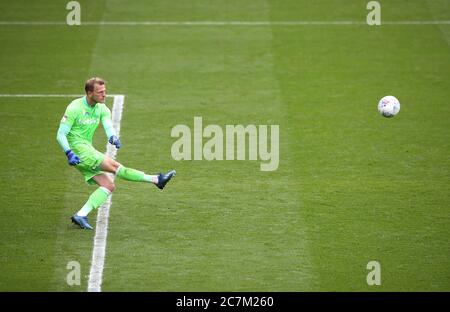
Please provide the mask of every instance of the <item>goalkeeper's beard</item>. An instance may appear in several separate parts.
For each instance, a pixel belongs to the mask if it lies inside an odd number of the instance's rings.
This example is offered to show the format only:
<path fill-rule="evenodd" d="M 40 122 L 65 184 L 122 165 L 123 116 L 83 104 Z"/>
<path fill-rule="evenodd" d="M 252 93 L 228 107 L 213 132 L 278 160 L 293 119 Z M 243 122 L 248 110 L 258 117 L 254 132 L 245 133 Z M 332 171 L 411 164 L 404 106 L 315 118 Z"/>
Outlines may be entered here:
<path fill-rule="evenodd" d="M 106 97 L 103 97 L 103 99 L 99 98 L 93 97 L 93 99 L 96 103 L 100 103 L 104 104 L 105 102 Z"/>

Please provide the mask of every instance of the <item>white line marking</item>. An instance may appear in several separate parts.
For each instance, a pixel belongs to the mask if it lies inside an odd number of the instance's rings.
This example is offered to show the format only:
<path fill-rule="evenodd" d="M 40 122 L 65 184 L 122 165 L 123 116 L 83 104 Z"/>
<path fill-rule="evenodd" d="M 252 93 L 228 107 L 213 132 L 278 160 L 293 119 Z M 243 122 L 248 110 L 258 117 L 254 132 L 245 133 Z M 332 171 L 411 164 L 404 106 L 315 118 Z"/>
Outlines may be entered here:
<path fill-rule="evenodd" d="M 81 22 L 81 26 L 334 26 L 357 25 L 367 25 L 366 21 L 108 21 L 99 22 L 93 21 Z M 50 21 L 0 21 L 0 26 L 68 26 L 66 22 Z M 450 20 L 433 20 L 429 21 L 423 20 L 425 21 L 382 21 L 380 25 L 445 25 L 450 24 Z"/>
<path fill-rule="evenodd" d="M 84 94 L 0 94 L 0 97 L 23 97 L 27 98 L 40 97 L 71 97 L 78 98 L 86 95 Z M 112 95 L 107 94 L 106 97 L 115 97 L 120 95 L 118 95 L 110 94 Z"/>
<path fill-rule="evenodd" d="M 88 285 L 88 292 L 101 292 L 101 288 L 103 272 L 105 257 L 107 237 L 110 205 L 111 207 L 112 193 L 108 199 L 98 210 L 96 225 L 96 231 L 94 239 L 94 243 Z M 119 136 L 120 133 L 120 125 L 124 101 L 124 95 L 116 95 L 114 98 L 112 110 L 112 120 L 113 126 Z M 107 150 L 106 154 L 113 159 L 115 159 L 118 150 L 110 144 L 107 144 Z M 115 175 L 110 174 L 111 177 L 114 181 Z"/>

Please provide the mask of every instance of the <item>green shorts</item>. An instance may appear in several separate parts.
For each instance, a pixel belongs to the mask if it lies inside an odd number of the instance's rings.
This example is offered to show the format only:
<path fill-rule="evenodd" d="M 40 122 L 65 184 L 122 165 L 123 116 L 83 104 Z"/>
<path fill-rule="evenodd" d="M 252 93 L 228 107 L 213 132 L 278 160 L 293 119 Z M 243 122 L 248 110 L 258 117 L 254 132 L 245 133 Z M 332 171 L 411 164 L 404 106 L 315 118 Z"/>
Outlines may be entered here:
<path fill-rule="evenodd" d="M 75 166 L 80 172 L 83 176 L 85 180 L 88 184 L 96 184 L 92 178 L 95 176 L 103 173 L 100 168 L 101 164 L 105 158 L 104 154 L 96 150 L 91 144 L 82 143 L 71 146 L 73 152 L 80 158 L 81 162 Z"/>

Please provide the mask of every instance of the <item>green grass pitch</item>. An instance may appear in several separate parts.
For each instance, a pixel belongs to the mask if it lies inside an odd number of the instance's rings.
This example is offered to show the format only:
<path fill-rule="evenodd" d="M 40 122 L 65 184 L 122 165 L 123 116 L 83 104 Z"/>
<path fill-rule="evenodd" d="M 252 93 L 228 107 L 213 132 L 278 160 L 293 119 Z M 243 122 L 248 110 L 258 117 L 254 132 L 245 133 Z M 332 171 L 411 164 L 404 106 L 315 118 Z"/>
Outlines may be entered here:
<path fill-rule="evenodd" d="M 368 1 L 358 0 L 247 0 L 125 1 L 80 1 L 82 21 L 268 21 L 359 21 L 354 25 L 206 25 L 200 26 L 168 25 L 15 25 L 8 22 L 27 21 L 66 22 L 66 0 L 17 1 L 0 1 L 0 94 L 81 94 L 85 79 L 98 75 L 108 80 L 108 93 L 126 95 L 120 133 L 123 146 L 116 158 L 126 166 L 152 173 L 176 169 L 178 174 L 163 192 L 152 186 L 116 180 L 117 188 L 112 199 L 102 291 L 450 291 L 450 24 L 365 25 Z M 71 98 L 34 98 L 0 97 L 0 291 L 86 291 L 95 233 L 74 228 L 69 217 L 81 207 L 95 188 L 84 183 L 80 174 L 68 165 L 55 137 L 59 121 Z M 280 125 L 280 163 L 276 172 L 259 171 L 259 161 L 175 161 L 171 156 L 171 128 L 178 124 L 193 126 L 194 116 L 202 116 L 204 124 Z M 382 21 L 450 21 L 450 2 L 445 0 L 380 0 Z M 391 119 L 380 117 L 376 102 L 384 95 L 395 95 L 402 104 L 399 115 Z M 367 285 L 367 262 L 375 260 L 381 264 L 381 286 Z M 70 260 L 81 264 L 81 285 L 69 286 L 66 282 Z M 107 142 L 101 128 L 95 136 L 95 146 L 104 153 Z M 89 218 L 95 225 L 96 211 Z"/>

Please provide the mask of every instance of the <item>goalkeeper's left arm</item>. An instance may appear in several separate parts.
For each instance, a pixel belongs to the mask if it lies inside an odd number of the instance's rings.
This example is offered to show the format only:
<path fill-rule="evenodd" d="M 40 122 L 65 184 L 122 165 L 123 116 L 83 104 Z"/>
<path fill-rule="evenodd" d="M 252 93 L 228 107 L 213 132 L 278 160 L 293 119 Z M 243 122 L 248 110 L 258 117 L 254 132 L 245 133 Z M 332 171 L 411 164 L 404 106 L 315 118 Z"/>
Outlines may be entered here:
<path fill-rule="evenodd" d="M 121 146 L 121 143 L 119 138 L 118 138 L 115 130 L 112 124 L 111 118 L 111 114 L 108 108 L 107 107 L 106 111 L 102 117 L 102 124 L 106 135 L 108 139 L 109 143 L 115 145 L 118 150 Z"/>

